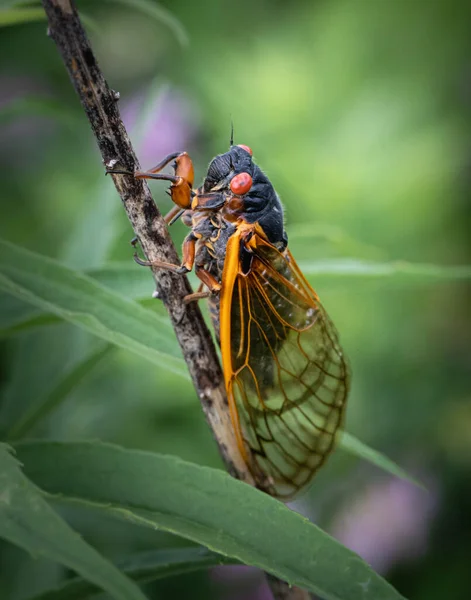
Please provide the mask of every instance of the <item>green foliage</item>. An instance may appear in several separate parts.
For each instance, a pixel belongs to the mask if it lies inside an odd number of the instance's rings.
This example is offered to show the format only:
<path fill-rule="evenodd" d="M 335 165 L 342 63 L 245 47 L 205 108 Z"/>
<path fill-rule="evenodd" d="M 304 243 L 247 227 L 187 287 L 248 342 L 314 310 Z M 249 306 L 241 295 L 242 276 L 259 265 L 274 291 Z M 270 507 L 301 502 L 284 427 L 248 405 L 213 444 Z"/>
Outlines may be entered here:
<path fill-rule="evenodd" d="M 110 0 L 115 4 L 121 4 L 132 11 L 137 10 L 157 21 L 162 23 L 168 27 L 172 32 L 179 43 L 184 47 L 188 46 L 189 42 L 188 35 L 181 22 L 173 16 L 173 14 L 162 6 L 151 0 Z"/>
<path fill-rule="evenodd" d="M 8 448 L 3 443 L 0 447 L 0 536 L 35 554 L 53 559 L 69 567 L 85 578 L 111 593 L 118 600 L 146 600 L 138 587 L 134 584 L 115 567 L 81 539 L 59 516 L 49 505 L 38 490 L 21 472 L 19 464 L 9 452 Z"/>
<path fill-rule="evenodd" d="M 134 451 L 97 443 L 76 444 L 43 442 L 17 445 L 17 450 L 29 477 L 46 492 L 51 500 L 60 503 L 72 502 L 76 507 L 107 513 L 145 527 L 163 529 L 204 545 L 210 549 L 273 573 L 294 585 L 300 585 L 328 599 L 394 600 L 402 597 L 356 555 L 302 517 L 279 502 L 220 471 L 186 463 L 177 458 Z"/>
<path fill-rule="evenodd" d="M 457 11 L 443 0 L 426 6 L 401 0 L 372 7 L 369 0 L 283 3 L 175 0 L 168 10 L 153 0 L 76 1 L 110 85 L 121 92 L 120 106 L 143 166 L 153 165 L 167 152 L 187 148 L 195 161 L 198 184 L 211 157 L 227 148 L 231 117 L 237 142 L 250 144 L 285 204 L 290 248 L 335 322 L 353 369 L 353 387 L 339 449 L 295 507 L 330 533 L 359 514 L 357 527 L 342 539 L 356 547 L 406 596 L 424 600 L 463 596 L 468 587 L 469 529 L 466 525 L 471 428 L 467 356 L 469 352 L 469 196 L 465 179 L 470 131 L 467 111 L 470 8 L 462 1 Z M 45 35 L 44 13 L 38 2 L 9 1 L 0 10 L 2 65 L 2 212 L 0 254 L 0 331 L 2 359 L 1 437 L 15 443 L 20 463 L 2 446 L 0 452 L 0 534 L 7 542 L 0 546 L 0 595 L 3 600 L 63 600 L 99 597 L 105 588 L 113 598 L 139 597 L 138 584 L 149 599 L 164 597 L 222 598 L 226 590 L 204 575 L 204 568 L 238 561 L 260 567 L 311 588 L 324 598 L 397 598 L 402 597 L 358 557 L 299 515 L 224 474 L 163 307 L 151 297 L 154 283 L 149 272 L 133 264 L 128 241 L 132 235 L 110 179 L 106 178 L 84 117 L 51 41 Z M 152 185 L 163 212 L 170 206 L 158 182 Z M 231 594 L 245 594 L 241 577 L 230 582 Z M 428 487 L 428 494 L 390 476 Z M 183 538 L 203 546 L 178 548 Z M 119 444 L 72 442 L 97 438 Z M 423 521 L 432 504 L 434 523 Z M 176 224 L 174 238 L 181 239 L 184 231 Z M 59 564 L 80 574 L 73 577 Z"/>
<path fill-rule="evenodd" d="M 0 286 L 2 290 L 55 314 L 102 338 L 107 341 L 129 349 L 159 365 L 164 364 L 179 373 L 184 373 L 181 357 L 175 342 L 171 342 L 171 329 L 168 321 L 135 303 L 105 288 L 86 276 L 50 260 L 0 240 L 1 253 L 0 266 L 1 271 Z"/>
<path fill-rule="evenodd" d="M 138 583 L 143 584 L 164 578 L 180 575 L 207 568 L 236 562 L 201 547 L 196 548 L 187 548 L 150 551 L 142 553 L 137 553 L 129 559 L 120 561 L 117 566 L 130 578 Z M 99 596 L 101 591 L 91 583 L 79 578 L 71 578 L 58 587 L 39 594 L 28 600 L 87 600 Z"/>
<path fill-rule="evenodd" d="M 60 403 L 65 401 L 67 397 L 82 380 L 112 349 L 111 345 L 100 346 L 97 350 L 91 351 L 86 357 L 74 365 L 57 383 L 53 388 L 46 393 L 44 398 L 41 399 L 22 414 L 18 422 L 12 424 L 11 428 L 6 433 L 6 439 L 11 440 L 24 438 L 38 422 L 47 417 Z"/>
<path fill-rule="evenodd" d="M 44 10 L 40 7 L 27 7 L 23 8 L 13 8 L 0 10 L 0 27 L 19 24 L 45 20 Z"/>
<path fill-rule="evenodd" d="M 381 453 L 368 446 L 347 432 L 342 432 L 339 442 L 339 446 L 345 451 L 362 459 L 370 462 L 391 475 L 404 479 L 424 489 L 424 486 L 415 479 L 410 476 L 407 472 Z"/>

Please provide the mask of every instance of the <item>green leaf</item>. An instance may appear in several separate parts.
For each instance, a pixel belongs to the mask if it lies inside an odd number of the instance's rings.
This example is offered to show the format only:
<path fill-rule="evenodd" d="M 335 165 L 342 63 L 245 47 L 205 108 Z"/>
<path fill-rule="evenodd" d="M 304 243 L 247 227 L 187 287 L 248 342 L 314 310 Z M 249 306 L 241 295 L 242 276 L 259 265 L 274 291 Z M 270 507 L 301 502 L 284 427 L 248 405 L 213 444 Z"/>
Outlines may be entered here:
<path fill-rule="evenodd" d="M 2 5 L 2 9 L 5 9 L 13 7 L 30 6 L 36 5 L 40 6 L 41 4 L 41 0 L 0 0 L 0 1 Z"/>
<path fill-rule="evenodd" d="M 52 389 L 48 391 L 44 397 L 30 405 L 17 422 L 12 425 L 6 436 L 8 440 L 15 440 L 25 437 L 34 427 L 40 420 L 44 418 L 60 404 L 68 395 L 82 380 L 115 346 L 107 345 L 92 351 L 65 373 Z"/>
<path fill-rule="evenodd" d="M 430 283 L 449 280 L 464 280 L 471 279 L 471 267 L 465 265 L 445 267 L 436 265 L 415 264 L 398 261 L 387 263 L 369 262 L 356 259 L 335 259 L 300 263 L 300 267 L 307 276 L 347 277 L 364 278 L 389 278 L 428 282 Z M 137 299 L 150 298 L 153 290 L 153 280 L 146 270 L 137 268 L 130 260 L 125 262 L 111 262 L 101 267 L 89 268 L 85 273 L 106 287 L 130 298 Z M 34 327 L 56 323 L 58 319 L 52 318 L 46 318 L 36 309 L 28 307 L 24 309 L 24 317 L 18 308 L 18 315 L 12 317 L 13 322 L 9 323 L 10 314 L 7 309 L 0 320 L 0 335 L 9 335 L 30 327 Z M 162 311 L 163 317 L 166 312 Z"/>
<path fill-rule="evenodd" d="M 305 275 L 327 275 L 335 277 L 355 276 L 353 277 L 406 278 L 417 280 L 433 281 L 442 280 L 466 280 L 471 279 L 471 266 L 466 265 L 458 266 L 441 266 L 430 264 L 416 264 L 403 261 L 395 261 L 383 263 L 346 258 L 338 259 L 300 262 L 299 266 Z"/>
<path fill-rule="evenodd" d="M 113 596 L 116 600 L 146 600 L 138 587 L 73 531 L 49 505 L 35 486 L 21 472 L 18 461 L 13 457 L 6 445 L 2 444 L 0 448 L 0 536 L 33 554 L 41 555 L 69 567 Z"/>
<path fill-rule="evenodd" d="M 339 438 L 339 447 L 343 450 L 366 461 L 395 476 L 410 482 L 426 491 L 426 488 L 419 481 L 415 479 L 393 461 L 381 453 L 368 446 L 352 435 L 343 431 Z"/>
<path fill-rule="evenodd" d="M 6 10 L 4 9 L 0 10 L 0 27 L 15 25 L 31 22 L 46 20 L 46 16 L 43 8 L 29 7 L 24 8 L 11 8 Z"/>
<path fill-rule="evenodd" d="M 169 11 L 160 5 L 150 0 L 112 0 L 115 5 L 119 3 L 130 8 L 133 11 L 138 10 L 157 21 L 162 23 L 170 29 L 182 47 L 188 46 L 189 42 L 188 35 L 185 29 L 179 20 Z"/>
<path fill-rule="evenodd" d="M 314 525 L 278 501 L 220 471 L 191 464 L 174 457 L 124 449 L 108 444 L 94 443 L 26 442 L 16 445 L 19 458 L 23 461 L 27 475 L 58 502 L 96 510 L 142 526 L 165 530 L 203 545 L 212 550 L 265 570 L 292 584 L 306 588 L 329 600 L 396 600 L 403 597 L 359 557 Z"/>
<path fill-rule="evenodd" d="M 0 239 L 0 289 L 19 298 L 56 315 L 109 342 L 132 351 L 156 364 L 165 366 L 182 375 L 188 376 L 168 319 L 160 317 L 153 312 L 122 296 L 105 288 L 92 279 L 81 273 L 68 268 L 53 260 L 26 250 Z"/>
<path fill-rule="evenodd" d="M 20 327 L 24 324 L 37 317 L 44 314 L 41 310 L 28 303 L 22 302 L 15 297 L 8 294 L 0 293 L 0 335 L 2 335 L 9 330 L 16 327 Z"/>
<path fill-rule="evenodd" d="M 95 279 L 103 285 L 113 290 L 130 298 L 137 300 L 151 299 L 154 286 L 152 277 L 148 270 L 139 267 L 131 260 L 123 262 L 110 262 L 100 267 L 87 269 L 85 270 L 86 274 Z M 198 281 L 192 272 L 188 274 L 193 287 L 197 287 Z M 162 307 L 162 314 L 166 315 L 162 303 L 153 303 L 155 307 Z"/>
<path fill-rule="evenodd" d="M 140 553 L 117 563 L 118 567 L 131 579 L 140 584 L 148 583 L 160 579 L 192 572 L 224 564 L 228 564 L 236 562 L 201 547 L 159 550 Z M 37 595 L 27 600 L 87 600 L 100 594 L 100 590 L 92 584 L 79 578 L 74 578 L 66 581 L 60 586 Z"/>
<path fill-rule="evenodd" d="M 25 332 L 29 332 L 37 328 L 43 328 L 43 327 L 57 324 L 61 322 L 60 318 L 49 313 L 44 313 L 40 311 L 32 313 L 29 318 L 25 312 L 24 314 L 24 318 L 10 325 L 0 327 L 0 337 L 10 337 Z"/>
<path fill-rule="evenodd" d="M 134 299 L 150 298 L 155 288 L 151 274 L 145 269 L 139 268 L 131 259 L 130 261 L 109 263 L 95 269 L 90 269 L 85 272 L 90 276 L 98 281 L 103 285 L 122 294 Z"/>

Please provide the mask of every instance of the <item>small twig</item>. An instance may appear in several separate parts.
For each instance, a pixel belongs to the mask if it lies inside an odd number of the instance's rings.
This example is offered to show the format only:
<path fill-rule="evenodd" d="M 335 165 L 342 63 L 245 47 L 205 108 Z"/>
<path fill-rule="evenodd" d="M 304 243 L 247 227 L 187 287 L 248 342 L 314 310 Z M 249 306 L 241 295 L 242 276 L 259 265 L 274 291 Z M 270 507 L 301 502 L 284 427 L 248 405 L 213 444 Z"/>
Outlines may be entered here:
<path fill-rule="evenodd" d="M 182 299 L 193 291 L 186 277 L 153 267 L 152 270 L 159 295 L 167 309 L 195 388 L 225 464 L 231 475 L 253 486 L 263 488 L 263 480 L 255 481 L 240 453 L 230 419 L 223 377 L 216 351 L 212 338 L 196 302 L 185 304 Z M 75 8 L 71 0 L 42 0 L 49 22 L 48 33 L 56 43 L 70 77 L 88 117 L 105 165 L 110 167 L 116 164 L 131 173 L 141 169 L 128 136 L 120 117 L 117 105 L 118 94 L 109 88 L 97 63 Z M 146 182 L 128 175 L 113 175 L 113 179 L 132 227 L 149 262 L 179 263 L 178 256 L 165 223 L 153 200 Z M 269 581 L 276 600 L 310 598 L 307 593 L 270 576 Z"/>

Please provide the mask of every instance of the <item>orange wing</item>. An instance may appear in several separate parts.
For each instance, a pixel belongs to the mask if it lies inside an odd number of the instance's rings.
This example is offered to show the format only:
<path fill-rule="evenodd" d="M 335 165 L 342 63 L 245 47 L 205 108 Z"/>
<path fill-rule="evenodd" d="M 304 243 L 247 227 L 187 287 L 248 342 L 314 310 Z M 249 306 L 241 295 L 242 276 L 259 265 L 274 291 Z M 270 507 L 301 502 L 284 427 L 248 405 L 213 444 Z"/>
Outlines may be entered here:
<path fill-rule="evenodd" d="M 281 498 L 289 498 L 307 484 L 326 459 L 333 447 L 336 433 L 341 425 L 349 387 L 349 371 L 334 327 L 313 289 L 308 284 L 288 250 L 281 252 L 263 238 L 260 227 L 243 224 L 228 242 L 223 277 L 220 312 L 220 334 L 224 374 L 232 421 L 241 451 L 252 471 L 259 469 L 269 477 L 270 492 Z M 244 276 L 240 262 L 241 234 L 250 227 L 256 232 L 247 244 L 254 254 L 250 272 Z"/>

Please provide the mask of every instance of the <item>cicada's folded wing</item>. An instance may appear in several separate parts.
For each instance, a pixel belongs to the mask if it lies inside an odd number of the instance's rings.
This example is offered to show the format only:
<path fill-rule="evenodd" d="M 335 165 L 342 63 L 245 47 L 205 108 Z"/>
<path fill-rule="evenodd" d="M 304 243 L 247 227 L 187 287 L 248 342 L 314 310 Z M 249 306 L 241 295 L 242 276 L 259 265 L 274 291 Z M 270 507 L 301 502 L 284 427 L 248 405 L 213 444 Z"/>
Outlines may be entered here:
<path fill-rule="evenodd" d="M 250 241 L 252 260 L 249 272 L 244 275 L 240 249 L 240 236 L 234 234 L 228 244 L 224 270 L 221 304 L 221 346 L 225 378 L 232 420 L 241 449 L 249 465 L 252 460 L 271 480 L 273 494 L 284 499 L 290 497 L 307 484 L 326 459 L 333 447 L 336 433 L 341 425 L 349 386 L 349 371 L 334 327 L 316 294 L 306 281 L 288 250 L 281 252 L 256 233 Z"/>

